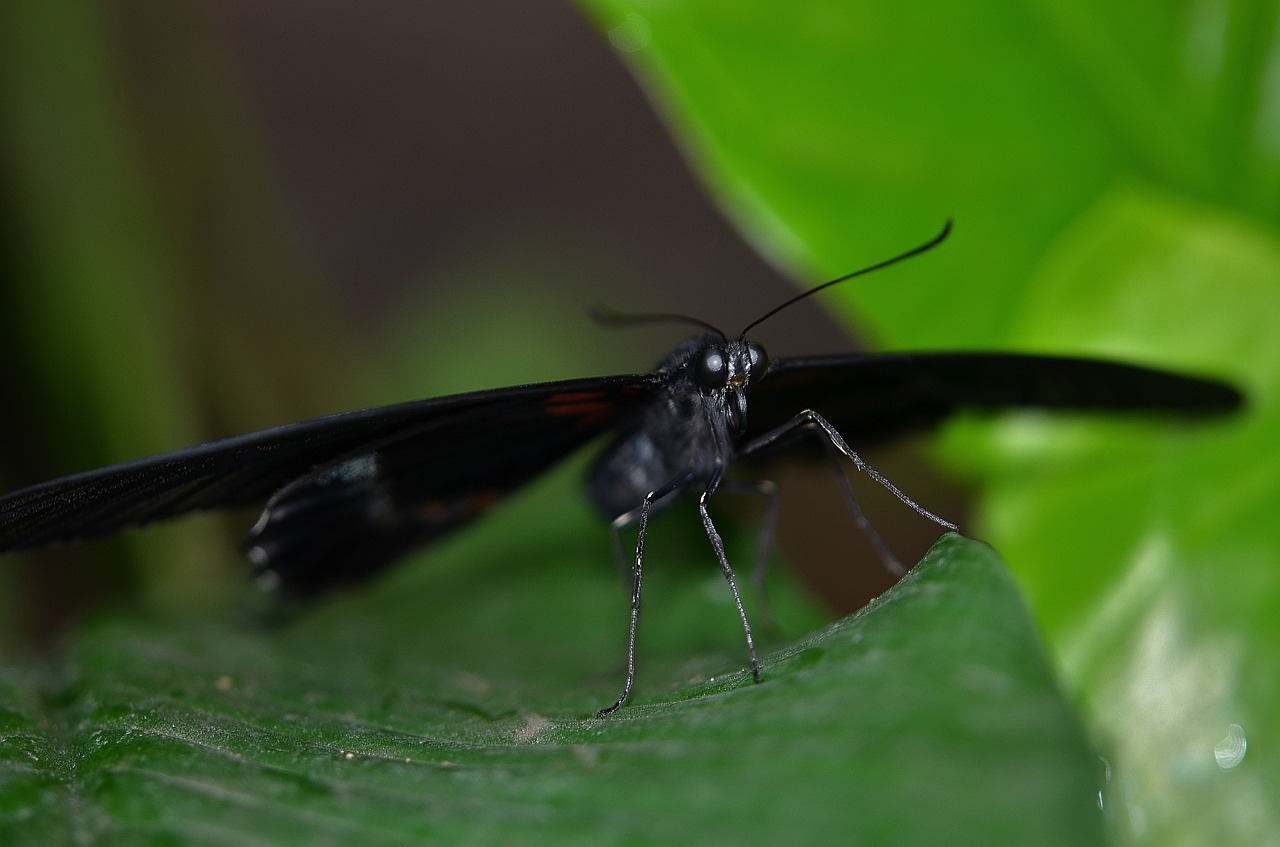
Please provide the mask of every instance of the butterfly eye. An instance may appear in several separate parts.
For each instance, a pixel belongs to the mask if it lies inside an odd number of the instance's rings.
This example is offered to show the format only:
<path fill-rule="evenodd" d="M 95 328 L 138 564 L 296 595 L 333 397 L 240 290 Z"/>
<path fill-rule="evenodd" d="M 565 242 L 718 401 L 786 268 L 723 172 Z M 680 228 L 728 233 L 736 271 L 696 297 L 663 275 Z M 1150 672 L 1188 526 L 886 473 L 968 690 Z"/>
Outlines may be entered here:
<path fill-rule="evenodd" d="M 723 350 L 717 347 L 709 347 L 699 354 L 695 367 L 695 378 L 702 387 L 708 389 L 717 389 L 724 388 L 728 382 L 729 369 L 728 362 Z"/>
<path fill-rule="evenodd" d="M 747 346 L 749 358 L 749 370 L 748 383 L 755 383 L 765 376 L 769 368 L 769 357 L 764 347 L 756 342 L 748 342 Z"/>

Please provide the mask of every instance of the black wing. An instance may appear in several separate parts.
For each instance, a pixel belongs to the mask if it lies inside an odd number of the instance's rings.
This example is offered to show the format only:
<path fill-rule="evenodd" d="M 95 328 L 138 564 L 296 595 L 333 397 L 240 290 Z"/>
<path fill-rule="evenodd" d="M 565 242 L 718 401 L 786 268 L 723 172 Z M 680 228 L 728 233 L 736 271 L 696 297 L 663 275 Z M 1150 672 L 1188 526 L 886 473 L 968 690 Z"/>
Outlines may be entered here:
<path fill-rule="evenodd" d="M 290 504 L 285 492 L 324 487 L 331 502 L 368 492 L 373 481 L 378 494 L 415 501 L 397 504 L 398 509 L 418 504 L 416 535 L 432 524 L 433 508 L 444 531 L 458 524 L 461 512 L 472 518 L 497 495 L 510 491 L 633 412 L 653 393 L 658 380 L 651 375 L 583 379 L 478 392 L 334 415 L 278 427 L 82 473 L 23 489 L 0 499 L 0 552 L 90 538 L 199 510 L 259 505 L 278 492 L 271 502 Z M 315 530 L 325 529 L 318 512 L 309 523 Z M 399 529 L 388 523 L 383 529 L 393 536 Z M 456 503 L 470 496 L 466 509 Z"/>
<path fill-rule="evenodd" d="M 1082 358 L 993 353 L 925 353 L 842 355 L 777 360 L 750 393 L 749 418 L 752 433 L 761 434 L 782 424 L 804 409 L 813 409 L 828 419 L 849 441 L 863 445 L 932 426 L 961 409 L 996 410 L 1027 408 L 1090 411 L 1168 412 L 1186 414 L 1226 413 L 1242 406 L 1242 394 L 1223 382 L 1128 364 Z"/>

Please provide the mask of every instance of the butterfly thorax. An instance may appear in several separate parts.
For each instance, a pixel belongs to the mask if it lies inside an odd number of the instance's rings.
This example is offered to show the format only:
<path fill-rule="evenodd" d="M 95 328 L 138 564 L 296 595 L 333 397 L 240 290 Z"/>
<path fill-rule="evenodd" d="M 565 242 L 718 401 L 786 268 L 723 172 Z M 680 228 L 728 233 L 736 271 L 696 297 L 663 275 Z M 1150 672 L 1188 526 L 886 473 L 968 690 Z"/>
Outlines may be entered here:
<path fill-rule="evenodd" d="M 747 429 L 747 386 L 765 374 L 769 363 L 762 347 L 753 343 L 709 333 L 686 339 L 655 371 L 670 389 L 659 393 L 602 455 L 590 477 L 590 492 L 594 503 L 604 514 L 614 517 L 636 508 L 650 493 L 684 477 L 686 486 L 705 482 L 733 461 L 737 442 Z"/>

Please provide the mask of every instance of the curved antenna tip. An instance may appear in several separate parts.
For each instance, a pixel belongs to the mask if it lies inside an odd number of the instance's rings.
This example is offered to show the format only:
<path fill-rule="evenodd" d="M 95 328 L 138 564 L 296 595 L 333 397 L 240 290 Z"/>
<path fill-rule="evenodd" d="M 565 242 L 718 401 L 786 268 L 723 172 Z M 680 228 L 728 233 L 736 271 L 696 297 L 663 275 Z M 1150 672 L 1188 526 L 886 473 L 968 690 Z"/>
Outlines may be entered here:
<path fill-rule="evenodd" d="M 933 249 L 948 237 L 953 227 L 952 218 L 947 218 L 941 231 L 931 239 L 899 255 L 818 285 L 790 298 L 744 327 L 738 337 L 743 339 L 748 331 L 784 309 L 799 301 L 837 284 L 862 275 L 884 268 Z"/>

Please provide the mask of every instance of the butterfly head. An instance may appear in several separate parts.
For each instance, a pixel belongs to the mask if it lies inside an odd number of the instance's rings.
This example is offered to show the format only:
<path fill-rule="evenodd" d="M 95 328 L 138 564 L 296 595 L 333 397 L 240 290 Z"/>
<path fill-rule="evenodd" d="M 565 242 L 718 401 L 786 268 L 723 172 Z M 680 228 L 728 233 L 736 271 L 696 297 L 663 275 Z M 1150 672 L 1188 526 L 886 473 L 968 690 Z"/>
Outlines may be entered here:
<path fill-rule="evenodd" d="M 722 396 L 730 425 L 736 431 L 742 431 L 746 424 L 746 386 L 758 382 L 768 372 L 769 358 L 763 346 L 751 340 L 713 338 L 696 353 L 692 363 L 694 379 L 704 392 Z"/>
<path fill-rule="evenodd" d="M 731 428 L 740 433 L 746 429 L 746 387 L 764 377 L 770 368 L 768 358 L 763 346 L 746 340 L 746 334 L 757 326 L 795 303 L 840 283 L 897 263 L 932 249 L 945 240 L 952 228 L 949 219 L 939 234 L 927 242 L 895 257 L 850 273 L 799 293 L 747 324 L 735 338 L 729 338 L 722 330 L 703 320 L 682 314 L 664 313 L 621 314 L 602 308 L 591 309 L 591 316 L 599 323 L 616 326 L 658 322 L 670 322 L 696 325 L 708 331 L 703 337 L 690 337 L 658 370 L 691 368 L 691 377 L 705 397 L 713 398 L 722 409 Z M 688 358 L 692 349 L 693 359 Z"/>

